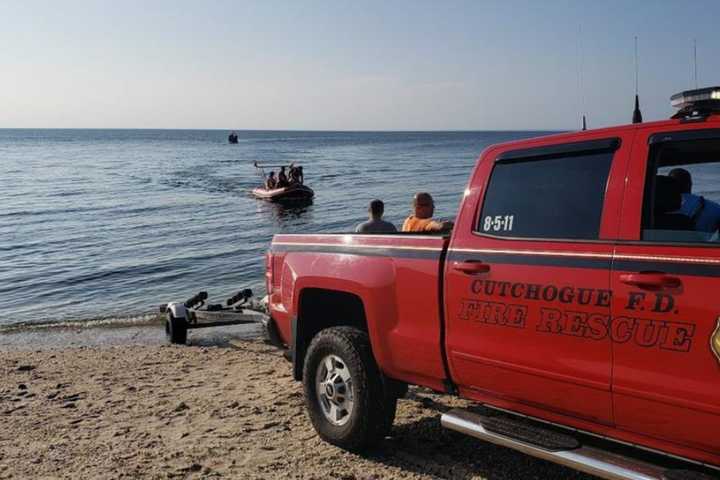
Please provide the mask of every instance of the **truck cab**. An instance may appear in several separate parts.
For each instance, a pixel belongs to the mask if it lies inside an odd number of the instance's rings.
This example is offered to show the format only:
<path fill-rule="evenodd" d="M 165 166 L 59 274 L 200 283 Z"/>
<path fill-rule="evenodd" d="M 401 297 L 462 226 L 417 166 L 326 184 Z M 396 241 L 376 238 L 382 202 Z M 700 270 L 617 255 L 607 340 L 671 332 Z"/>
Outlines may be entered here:
<path fill-rule="evenodd" d="M 672 98 L 679 111 L 671 120 L 562 134 L 492 146 L 482 153 L 469 179 L 451 236 L 434 239 L 401 235 L 288 236 L 275 237 L 269 258 L 268 288 L 278 344 L 289 349 L 297 377 L 305 382 L 307 396 L 320 406 L 311 419 L 323 438 L 351 449 L 361 448 L 387 430 L 403 384 L 417 384 L 470 399 L 490 408 L 524 419 L 534 425 L 504 424 L 464 411 L 443 414 L 443 426 L 607 478 L 683 478 L 684 467 L 667 467 L 607 454 L 572 437 L 561 449 L 513 432 L 546 426 L 640 448 L 716 476 L 720 471 L 720 310 L 720 237 L 720 87 L 684 92 Z M 375 405 L 381 413 L 364 418 L 380 427 L 367 426 L 349 440 L 341 435 L 358 421 L 359 403 L 346 404 L 347 423 L 323 425 L 323 400 L 339 416 L 335 385 L 347 389 L 355 369 L 357 375 L 378 377 L 364 386 L 368 397 L 353 395 Z M 360 342 L 354 363 L 338 353 L 351 342 Z M 327 341 L 328 330 L 343 329 L 338 337 Z M 329 324 L 323 320 L 323 307 L 334 318 Z"/>

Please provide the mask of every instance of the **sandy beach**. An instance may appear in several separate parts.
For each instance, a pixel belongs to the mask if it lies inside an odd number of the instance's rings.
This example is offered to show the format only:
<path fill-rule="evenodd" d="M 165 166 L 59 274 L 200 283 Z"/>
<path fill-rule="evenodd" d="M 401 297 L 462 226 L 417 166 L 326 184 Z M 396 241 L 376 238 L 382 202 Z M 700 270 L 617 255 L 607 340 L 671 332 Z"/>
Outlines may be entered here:
<path fill-rule="evenodd" d="M 276 350 L 258 340 L 232 340 L 219 346 L 111 345 L 40 350 L 5 350 L 0 356 L 0 479 L 55 478 L 224 478 L 255 479 L 280 478 L 325 479 L 519 479 L 589 478 L 561 467 L 455 434 L 440 428 L 438 412 L 465 402 L 413 387 L 400 403 L 394 431 L 378 449 L 363 456 L 348 453 L 319 440 L 305 415 L 301 385 L 291 379 L 290 365 Z"/>

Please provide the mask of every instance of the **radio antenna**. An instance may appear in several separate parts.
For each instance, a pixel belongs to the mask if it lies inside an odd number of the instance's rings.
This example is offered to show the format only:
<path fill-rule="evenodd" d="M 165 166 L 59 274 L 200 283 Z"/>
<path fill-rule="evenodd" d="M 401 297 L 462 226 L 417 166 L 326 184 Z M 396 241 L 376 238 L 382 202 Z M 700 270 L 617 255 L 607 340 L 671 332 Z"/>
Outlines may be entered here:
<path fill-rule="evenodd" d="M 694 75 L 694 79 L 695 89 L 699 88 L 698 87 L 698 79 L 697 58 L 697 40 L 693 38 L 693 55 Z"/>
<path fill-rule="evenodd" d="M 586 108 L 583 73 L 583 62 L 584 58 L 582 40 L 582 24 L 580 24 L 578 30 L 578 85 L 580 101 L 580 108 L 582 116 L 582 129 L 583 131 L 587 130 Z"/>
<path fill-rule="evenodd" d="M 632 122 L 633 124 L 642 123 L 642 114 L 640 110 L 639 101 L 639 66 L 638 43 L 638 37 L 636 36 L 634 37 L 635 59 L 635 107 L 633 113 Z"/>

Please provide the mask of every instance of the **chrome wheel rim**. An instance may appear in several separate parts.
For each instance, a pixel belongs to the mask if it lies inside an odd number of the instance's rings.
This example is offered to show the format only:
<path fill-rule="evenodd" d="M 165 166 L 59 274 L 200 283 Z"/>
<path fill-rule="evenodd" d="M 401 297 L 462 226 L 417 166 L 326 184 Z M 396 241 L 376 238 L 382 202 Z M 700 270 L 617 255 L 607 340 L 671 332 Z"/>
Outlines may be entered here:
<path fill-rule="evenodd" d="M 316 380 L 316 391 L 321 409 L 326 419 L 335 426 L 342 426 L 348 422 L 354 405 L 352 379 L 348 367 L 340 357 L 331 354 L 324 357 L 317 369 Z"/>

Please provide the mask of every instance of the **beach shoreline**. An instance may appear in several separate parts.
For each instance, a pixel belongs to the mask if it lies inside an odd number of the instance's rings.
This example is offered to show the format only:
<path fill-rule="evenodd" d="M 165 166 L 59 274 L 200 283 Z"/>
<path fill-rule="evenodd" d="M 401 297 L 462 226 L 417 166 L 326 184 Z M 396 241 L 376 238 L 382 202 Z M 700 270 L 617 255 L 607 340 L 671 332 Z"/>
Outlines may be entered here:
<path fill-rule="evenodd" d="M 187 346 L 127 344 L 113 345 L 14 349 L 0 352 L 0 479 L 21 478 L 263 478 L 410 479 L 458 478 L 463 479 L 560 478 L 589 479 L 576 472 L 441 429 L 438 413 L 468 403 L 455 397 L 441 396 L 424 389 L 411 388 L 406 398 L 400 401 L 394 431 L 377 449 L 363 456 L 346 452 L 319 440 L 306 416 L 301 384 L 292 380 L 291 366 L 278 351 L 258 339 L 242 340 L 227 337 L 215 346 L 206 338 L 197 338 Z"/>
<path fill-rule="evenodd" d="M 168 344 L 164 329 L 164 319 L 160 316 L 151 316 L 149 321 L 123 323 L 119 322 L 69 322 L 61 324 L 24 325 L 19 327 L 0 329 L 0 351 L 47 350 L 62 350 L 68 348 L 126 346 L 160 346 Z M 257 324 L 246 324 L 194 331 L 190 331 L 188 337 L 188 346 L 228 346 L 230 341 L 258 338 L 262 333 L 261 326 Z"/>

